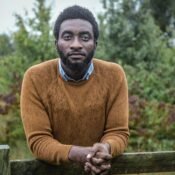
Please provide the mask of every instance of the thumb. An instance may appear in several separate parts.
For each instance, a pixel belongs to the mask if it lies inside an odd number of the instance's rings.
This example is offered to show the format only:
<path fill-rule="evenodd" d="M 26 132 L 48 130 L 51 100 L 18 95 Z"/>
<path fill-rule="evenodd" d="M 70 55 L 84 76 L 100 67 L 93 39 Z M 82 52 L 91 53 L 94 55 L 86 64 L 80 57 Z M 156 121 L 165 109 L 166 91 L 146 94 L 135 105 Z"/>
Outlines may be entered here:
<path fill-rule="evenodd" d="M 92 151 L 91 149 L 90 153 L 87 154 L 86 158 L 88 162 L 90 162 L 92 157 L 94 157 L 97 151 L 96 150 L 92 148 Z"/>

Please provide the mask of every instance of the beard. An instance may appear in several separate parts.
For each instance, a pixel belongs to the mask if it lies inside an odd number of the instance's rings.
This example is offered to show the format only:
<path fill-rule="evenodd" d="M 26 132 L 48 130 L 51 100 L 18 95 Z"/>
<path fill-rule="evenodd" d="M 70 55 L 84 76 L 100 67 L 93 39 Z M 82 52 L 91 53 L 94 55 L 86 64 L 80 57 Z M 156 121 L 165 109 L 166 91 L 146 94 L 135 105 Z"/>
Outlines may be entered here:
<path fill-rule="evenodd" d="M 88 55 L 86 55 L 85 59 L 84 59 L 80 61 L 71 61 L 73 60 L 69 59 L 69 55 L 67 54 L 65 55 L 57 46 L 57 51 L 59 55 L 62 62 L 67 68 L 75 73 L 81 73 L 87 70 L 92 59 L 94 55 L 95 49 L 88 53 Z"/>

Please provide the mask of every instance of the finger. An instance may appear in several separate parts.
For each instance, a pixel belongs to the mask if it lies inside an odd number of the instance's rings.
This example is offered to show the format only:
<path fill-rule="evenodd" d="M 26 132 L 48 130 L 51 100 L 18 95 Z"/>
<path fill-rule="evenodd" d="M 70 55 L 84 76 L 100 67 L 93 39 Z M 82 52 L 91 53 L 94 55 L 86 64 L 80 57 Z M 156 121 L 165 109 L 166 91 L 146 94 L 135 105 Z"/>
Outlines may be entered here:
<path fill-rule="evenodd" d="M 84 167 L 84 171 L 87 173 L 89 173 L 91 170 L 88 165 L 85 164 Z"/>
<path fill-rule="evenodd" d="M 91 167 L 93 166 L 90 162 L 86 162 L 85 165 L 88 170 L 91 171 Z"/>
<path fill-rule="evenodd" d="M 95 172 L 93 173 L 97 174 L 101 173 L 102 170 L 100 168 L 93 166 L 91 166 L 91 172 Z"/>
<path fill-rule="evenodd" d="M 100 151 L 104 151 L 104 147 L 101 143 L 97 143 L 95 144 L 94 144 L 92 148 L 94 151 L 95 152 Z"/>
<path fill-rule="evenodd" d="M 90 152 L 92 153 L 87 154 L 86 159 L 88 162 L 91 162 L 91 159 L 94 155 L 95 157 L 95 152 Z"/>
<path fill-rule="evenodd" d="M 106 162 L 105 161 L 105 160 L 100 158 L 92 157 L 91 159 L 91 163 L 96 166 L 98 166 Z"/>
<path fill-rule="evenodd" d="M 111 175 L 111 165 L 107 167 L 101 167 L 102 169 L 107 168 L 107 169 L 101 171 L 100 175 Z"/>
<path fill-rule="evenodd" d="M 95 156 L 97 158 L 103 159 L 106 160 L 111 160 L 112 159 L 112 155 L 108 154 L 109 153 L 97 152 Z"/>
<path fill-rule="evenodd" d="M 108 164 L 104 164 L 100 166 L 100 169 L 103 171 L 110 170 L 111 168 L 111 164 L 109 162 Z"/>
<path fill-rule="evenodd" d="M 110 145 L 107 143 L 95 143 L 92 148 L 95 152 L 99 151 L 100 152 L 104 152 L 109 153 L 110 151 Z"/>
<path fill-rule="evenodd" d="M 87 162 L 86 163 L 86 164 L 90 170 L 91 172 L 92 174 L 92 172 L 96 174 L 100 173 L 102 170 L 101 171 L 100 167 L 93 166 L 91 163 Z"/>

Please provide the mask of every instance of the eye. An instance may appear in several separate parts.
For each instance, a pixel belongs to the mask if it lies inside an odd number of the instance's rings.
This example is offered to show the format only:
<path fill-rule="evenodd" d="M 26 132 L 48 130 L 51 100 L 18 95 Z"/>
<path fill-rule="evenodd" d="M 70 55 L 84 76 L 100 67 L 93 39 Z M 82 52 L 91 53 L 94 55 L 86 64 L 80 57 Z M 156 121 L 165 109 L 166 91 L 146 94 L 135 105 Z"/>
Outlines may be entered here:
<path fill-rule="evenodd" d="M 63 39 L 66 41 L 68 41 L 72 39 L 72 35 L 70 33 L 66 33 L 63 35 Z"/>
<path fill-rule="evenodd" d="M 82 34 L 81 37 L 82 40 L 85 41 L 89 41 L 90 37 L 89 34 Z"/>

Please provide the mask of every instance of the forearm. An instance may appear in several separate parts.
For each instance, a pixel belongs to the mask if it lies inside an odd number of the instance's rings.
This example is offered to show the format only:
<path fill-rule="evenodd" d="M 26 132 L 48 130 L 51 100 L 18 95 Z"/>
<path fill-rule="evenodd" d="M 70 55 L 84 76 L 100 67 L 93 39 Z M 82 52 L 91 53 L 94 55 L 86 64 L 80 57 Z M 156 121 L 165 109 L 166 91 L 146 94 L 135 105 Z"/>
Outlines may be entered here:
<path fill-rule="evenodd" d="M 30 148 L 30 149 L 35 156 L 37 158 L 50 163 L 57 164 L 68 161 L 68 153 L 71 147 L 71 145 L 66 145 L 62 144 L 57 140 L 53 138 L 53 128 L 51 122 L 50 116 L 47 110 L 47 103 L 43 103 L 43 99 L 42 88 L 41 90 L 42 85 L 38 84 L 40 79 L 33 71 L 35 70 L 31 69 L 30 69 L 25 73 L 22 85 L 21 96 L 20 106 L 21 108 L 21 116 L 28 144 Z"/>
<path fill-rule="evenodd" d="M 128 95 L 128 91 L 126 78 L 123 71 L 121 78 L 120 86 L 119 88 L 112 91 L 113 92 L 110 99 L 108 103 L 109 104 L 107 112 L 105 129 L 103 137 L 101 138 L 101 142 L 106 143 L 106 142 L 110 144 L 111 148 L 111 152 L 112 156 L 115 156 L 120 154 L 123 153 L 126 148 L 128 143 L 129 131 L 129 110 Z"/>
<path fill-rule="evenodd" d="M 48 162 L 52 164 L 59 164 L 63 162 L 68 162 L 68 154 L 72 146 L 73 145 L 66 145 L 62 144 L 56 140 L 51 137 L 52 136 L 40 135 L 35 136 L 31 137 L 29 137 L 28 142 L 30 148 L 35 157 L 44 161 Z"/>
<path fill-rule="evenodd" d="M 110 146 L 110 152 L 112 156 L 115 156 L 120 154 L 123 153 L 126 148 L 128 144 L 129 131 L 127 129 L 125 132 L 116 134 L 117 133 L 113 133 L 112 135 L 112 133 L 108 135 L 109 134 L 104 135 L 101 140 L 102 143 L 108 143 Z"/>

